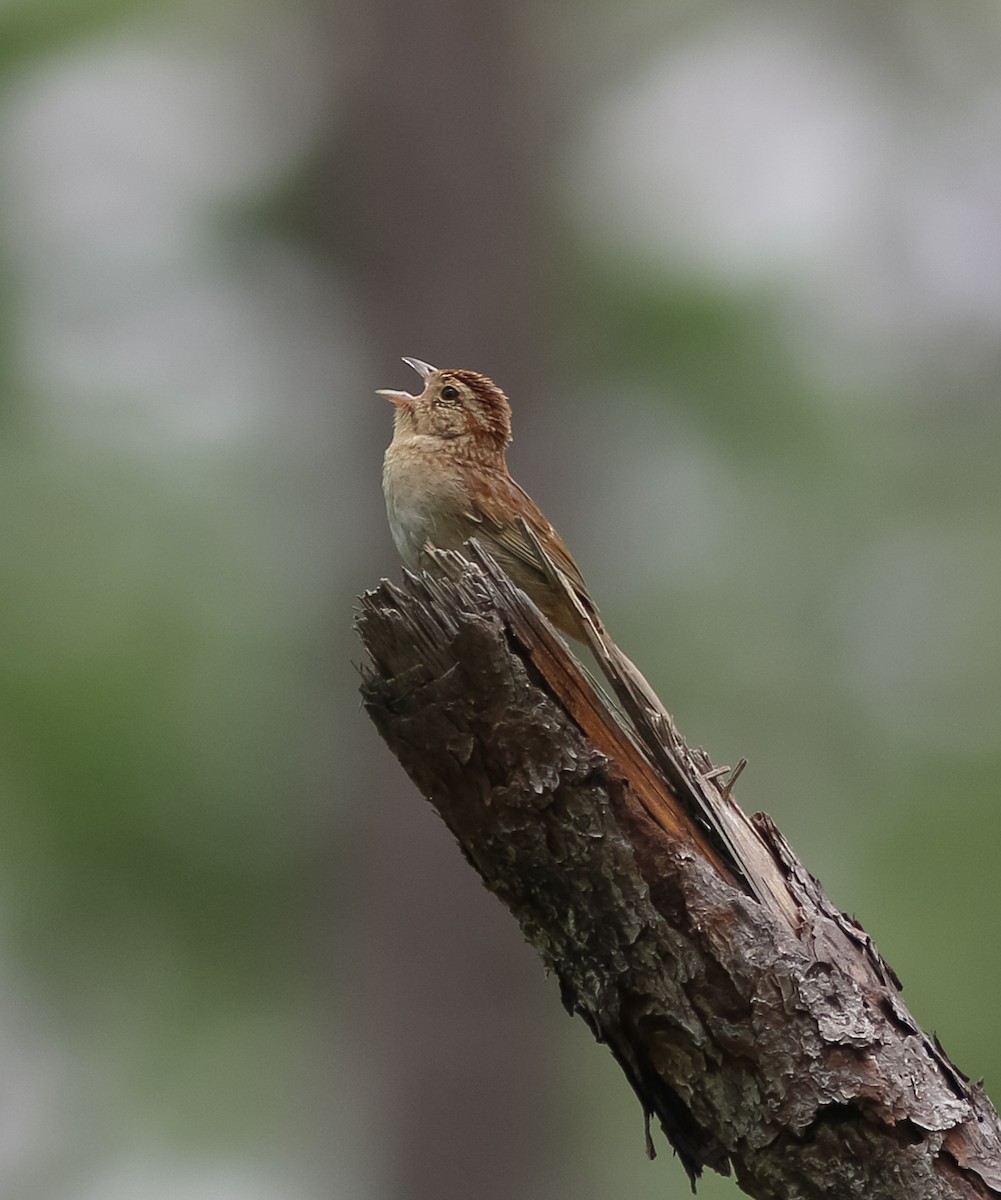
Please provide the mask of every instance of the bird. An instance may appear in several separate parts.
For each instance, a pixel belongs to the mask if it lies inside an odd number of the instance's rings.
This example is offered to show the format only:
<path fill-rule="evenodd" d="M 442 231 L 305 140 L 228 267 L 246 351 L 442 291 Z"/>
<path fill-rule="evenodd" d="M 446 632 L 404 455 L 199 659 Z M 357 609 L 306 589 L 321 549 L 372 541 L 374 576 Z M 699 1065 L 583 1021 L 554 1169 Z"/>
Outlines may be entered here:
<path fill-rule="evenodd" d="M 618 646 L 602 623 L 577 564 L 559 534 L 525 490 L 510 475 L 505 452 L 512 439 L 511 406 L 505 393 L 489 377 L 466 369 L 438 369 L 416 358 L 403 358 L 422 378 L 424 386 L 419 395 L 384 388 L 377 391 L 395 406 L 393 437 L 384 457 L 383 486 L 392 538 L 405 565 L 412 571 L 436 573 L 435 550 L 460 551 L 474 537 L 560 632 L 589 648 L 628 713 L 634 730 L 653 762 L 658 763 L 735 878 L 751 894 L 764 901 L 765 893 L 730 827 L 678 757 L 677 746 L 682 743 L 668 711 L 638 668 Z"/>
<path fill-rule="evenodd" d="M 602 628 L 581 572 L 562 538 L 525 490 L 511 477 L 505 453 L 512 440 L 511 407 L 507 396 L 488 376 L 466 369 L 438 369 L 416 358 L 403 358 L 422 377 L 424 388 L 418 395 L 382 388 L 377 393 L 395 405 L 393 437 L 384 457 L 383 486 L 391 534 L 404 565 L 413 571 L 433 570 L 433 550 L 460 550 L 470 538 L 477 538 L 513 582 L 524 591 L 559 631 L 587 645 L 583 611 L 594 628 Z M 554 570 L 563 579 L 564 588 L 554 578 Z M 578 604 L 568 598 L 567 588 Z"/>

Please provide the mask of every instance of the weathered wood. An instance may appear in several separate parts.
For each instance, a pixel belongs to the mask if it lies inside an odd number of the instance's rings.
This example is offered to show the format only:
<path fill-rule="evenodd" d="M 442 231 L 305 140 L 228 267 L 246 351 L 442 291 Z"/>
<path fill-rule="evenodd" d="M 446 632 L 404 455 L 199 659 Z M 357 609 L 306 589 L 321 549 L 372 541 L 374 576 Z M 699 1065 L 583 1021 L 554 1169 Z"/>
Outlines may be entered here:
<path fill-rule="evenodd" d="M 727 796 L 721 773 L 702 752 L 689 750 L 672 725 L 660 731 L 670 770 L 661 769 L 647 730 L 630 730 L 593 686 L 536 609 L 489 563 L 448 556 L 443 578 L 405 576 L 402 588 L 385 582 L 364 596 L 357 626 L 370 658 L 363 672 L 363 701 L 384 739 L 454 834 L 470 863 L 513 914 L 559 984 L 565 1008 L 581 1016 L 619 1062 L 648 1116 L 655 1116 L 694 1182 L 705 1166 L 735 1175 L 745 1193 L 770 1200 L 832 1196 L 883 1200 L 1001 1196 L 1001 1122 L 984 1092 L 960 1073 L 906 1011 L 896 978 L 859 925 L 834 907 L 767 817 L 745 818 Z M 706 797 L 752 851 L 732 863 L 699 816 Z"/>

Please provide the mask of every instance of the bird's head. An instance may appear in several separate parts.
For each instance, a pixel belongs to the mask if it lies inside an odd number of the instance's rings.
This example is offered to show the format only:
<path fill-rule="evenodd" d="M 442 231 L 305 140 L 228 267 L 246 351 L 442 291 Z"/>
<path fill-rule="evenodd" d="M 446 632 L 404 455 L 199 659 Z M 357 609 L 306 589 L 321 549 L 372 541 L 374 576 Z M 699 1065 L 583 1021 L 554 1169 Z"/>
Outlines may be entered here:
<path fill-rule="evenodd" d="M 511 442 L 511 410 L 506 394 L 487 377 L 472 371 L 457 369 L 437 369 L 417 359 L 403 358 L 405 362 L 420 374 L 424 382 L 424 390 L 416 396 L 403 391 L 381 390 L 377 393 L 391 401 L 396 408 L 395 431 L 398 435 L 417 434 L 440 438 L 447 441 L 462 439 L 501 450 Z"/>

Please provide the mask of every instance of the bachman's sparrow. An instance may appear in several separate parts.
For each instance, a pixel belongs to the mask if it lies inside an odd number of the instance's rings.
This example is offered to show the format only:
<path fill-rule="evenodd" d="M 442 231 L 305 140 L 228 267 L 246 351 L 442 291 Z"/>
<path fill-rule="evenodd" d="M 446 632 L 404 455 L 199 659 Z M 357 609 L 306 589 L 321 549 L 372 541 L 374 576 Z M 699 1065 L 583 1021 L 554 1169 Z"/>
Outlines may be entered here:
<path fill-rule="evenodd" d="M 655 763 L 670 759 L 671 777 L 689 800 L 701 826 L 710 831 L 716 851 L 759 899 L 763 896 L 727 824 L 701 792 L 686 781 L 664 740 L 663 729 L 673 729 L 672 719 L 640 671 L 617 646 L 600 621 L 578 567 L 557 532 L 508 471 L 504 450 L 511 440 L 511 409 L 506 395 L 487 377 L 467 370 L 438 370 L 416 359 L 405 358 L 424 380 L 424 389 L 417 397 L 403 391 L 380 391 L 396 408 L 393 439 L 385 455 L 383 481 L 391 532 L 404 563 L 413 570 L 437 568 L 429 549 L 461 550 L 467 540 L 475 536 L 510 577 L 560 631 L 590 647 L 621 700 L 624 685 L 632 713 L 646 709 L 635 726 Z M 650 714 L 660 719 L 652 727 Z"/>
<path fill-rule="evenodd" d="M 511 478 L 504 453 L 511 440 L 511 408 L 505 393 L 487 377 L 469 370 L 438 369 L 413 358 L 403 359 L 423 377 L 424 389 L 417 397 L 404 391 L 380 390 L 395 406 L 394 434 L 384 460 L 383 484 L 392 536 L 405 565 L 413 570 L 433 569 L 428 549 L 460 550 L 468 539 L 476 537 L 510 577 L 560 631 L 586 643 L 580 614 L 553 580 L 552 567 L 556 568 L 591 619 L 601 628 L 580 571 L 560 536 L 524 490 Z M 547 567 L 531 534 L 543 548 L 552 565 Z"/>

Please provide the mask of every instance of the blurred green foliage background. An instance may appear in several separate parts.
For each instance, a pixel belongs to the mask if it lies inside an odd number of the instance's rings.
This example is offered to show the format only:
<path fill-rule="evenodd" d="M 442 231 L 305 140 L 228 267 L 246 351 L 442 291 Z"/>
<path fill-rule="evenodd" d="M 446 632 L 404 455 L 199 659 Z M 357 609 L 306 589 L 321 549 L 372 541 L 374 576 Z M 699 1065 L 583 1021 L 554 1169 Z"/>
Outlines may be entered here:
<path fill-rule="evenodd" d="M 555 989 L 358 711 L 353 597 L 396 567 L 379 486 L 391 415 L 374 388 L 411 386 L 399 355 L 486 371 L 510 392 L 515 410 L 514 470 L 571 544 L 611 629 L 659 689 L 688 737 L 722 761 L 750 758 L 738 799 L 770 812 L 837 903 L 860 918 L 904 980 L 907 1003 L 965 1071 L 999 1088 L 1001 1055 L 995 1029 L 1001 612 L 1001 167 L 1001 16 L 994 4 L 875 6 L 861 2 L 462 4 L 455 0 L 218 0 L 206 5 L 129 0 L 19 0 L 0 12 L 0 536 L 6 566 L 0 598 L 0 1191 L 12 1200 L 282 1200 L 686 1195 L 687 1181 L 669 1153 L 645 1162 L 639 1109 L 607 1054 L 561 1014 Z M 711 1178 L 705 1196 L 734 1196 L 732 1182 Z"/>

